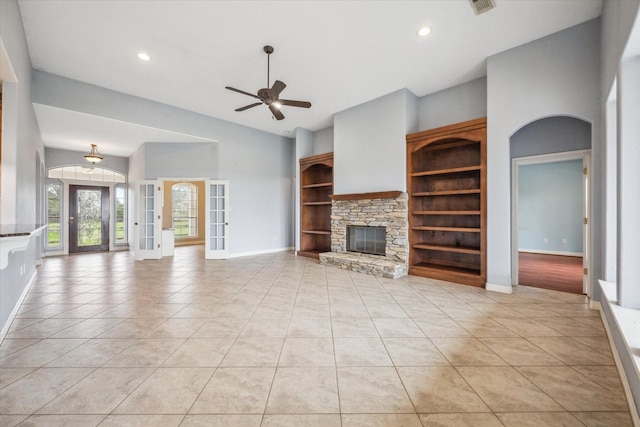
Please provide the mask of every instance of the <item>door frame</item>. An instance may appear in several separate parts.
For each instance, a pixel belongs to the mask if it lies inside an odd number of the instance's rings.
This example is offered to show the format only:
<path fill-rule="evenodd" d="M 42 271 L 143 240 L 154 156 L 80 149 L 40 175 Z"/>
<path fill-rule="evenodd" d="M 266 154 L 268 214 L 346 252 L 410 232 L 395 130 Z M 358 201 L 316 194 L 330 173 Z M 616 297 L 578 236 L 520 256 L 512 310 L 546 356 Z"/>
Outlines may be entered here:
<path fill-rule="evenodd" d="M 111 197 L 110 187 L 106 186 L 69 184 L 69 191 L 68 203 L 69 214 L 67 220 L 69 227 L 68 237 L 69 245 L 69 253 L 97 252 L 104 251 L 109 251 L 110 247 L 110 237 L 111 207 L 110 203 Z M 78 207 L 76 203 L 76 192 L 79 190 L 100 190 L 101 196 L 101 241 L 100 245 L 86 246 L 77 246 L 77 211 Z M 72 223 L 71 214 L 75 211 L 71 208 L 75 205 L 76 216 L 73 218 L 74 222 Z M 70 226 L 73 224 L 75 227 Z"/>
<path fill-rule="evenodd" d="M 583 267 L 586 272 L 583 276 L 583 293 L 591 297 L 591 283 L 590 279 L 592 270 L 591 253 L 591 201 L 591 182 L 590 178 L 592 169 L 591 160 L 591 149 L 580 150 L 513 158 L 511 169 L 512 208 L 511 217 L 511 274 L 512 286 L 519 285 L 518 268 L 518 191 L 519 179 L 518 166 L 548 163 L 570 160 L 583 160 L 583 175 L 582 198 L 582 213 L 587 222 L 583 226 Z"/>

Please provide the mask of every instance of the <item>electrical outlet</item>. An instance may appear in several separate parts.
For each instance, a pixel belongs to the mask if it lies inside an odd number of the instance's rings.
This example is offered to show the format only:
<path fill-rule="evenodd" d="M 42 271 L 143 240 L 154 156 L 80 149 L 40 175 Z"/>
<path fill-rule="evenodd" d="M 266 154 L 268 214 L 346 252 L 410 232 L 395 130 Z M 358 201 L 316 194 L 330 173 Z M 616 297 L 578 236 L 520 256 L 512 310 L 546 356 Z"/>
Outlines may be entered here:
<path fill-rule="evenodd" d="M 567 239 L 565 238 L 562 239 L 562 244 L 567 244 Z"/>
<path fill-rule="evenodd" d="M 543 238 L 543 243 L 548 244 L 548 238 L 546 237 Z"/>

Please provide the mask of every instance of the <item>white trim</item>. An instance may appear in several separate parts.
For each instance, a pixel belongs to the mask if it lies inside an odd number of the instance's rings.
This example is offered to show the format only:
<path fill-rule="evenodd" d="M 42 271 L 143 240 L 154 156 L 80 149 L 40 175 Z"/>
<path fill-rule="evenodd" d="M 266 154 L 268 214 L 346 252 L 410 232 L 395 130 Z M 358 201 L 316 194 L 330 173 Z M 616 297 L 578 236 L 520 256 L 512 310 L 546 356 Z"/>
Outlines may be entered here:
<path fill-rule="evenodd" d="M 487 282 L 485 285 L 485 289 L 489 291 L 492 291 L 502 293 L 509 294 L 513 293 L 513 286 L 506 285 L 502 285 L 494 284 Z"/>
<path fill-rule="evenodd" d="M 564 256 L 579 257 L 583 257 L 583 253 L 579 252 L 575 252 L 553 251 L 545 250 L 529 249 L 518 249 L 518 253 L 522 252 L 527 253 L 541 254 L 552 255 Z"/>
<path fill-rule="evenodd" d="M 27 284 L 24 289 L 20 297 L 14 306 L 6 321 L 5 325 L 0 332 L 0 344 L 3 341 L 13 321 L 26 297 L 26 296 L 37 277 L 37 270 L 34 270 L 32 276 Z"/>
<path fill-rule="evenodd" d="M 229 258 L 234 258 L 239 257 L 259 255 L 273 253 L 290 251 L 294 251 L 294 247 L 284 247 L 280 248 L 277 248 L 265 250 L 257 251 L 244 252 L 232 254 L 229 255 Z"/>
<path fill-rule="evenodd" d="M 527 165 L 558 162 L 562 161 L 582 159 L 583 166 L 588 168 L 589 175 L 592 169 L 591 158 L 591 149 L 584 149 L 571 151 L 523 157 L 512 158 L 511 171 L 511 198 L 512 202 L 511 211 L 511 279 L 513 285 L 517 285 L 519 280 L 518 275 L 518 251 L 539 253 L 533 250 L 518 250 L 518 223 L 517 219 L 518 207 L 518 167 L 522 165 Z M 589 255 L 590 251 L 591 238 L 592 230 L 590 209 L 591 199 L 591 185 L 586 189 L 589 194 L 583 194 L 583 216 L 588 219 L 588 223 L 583 230 L 583 253 L 577 256 L 583 256 L 583 266 L 589 273 L 592 271 L 592 263 Z M 583 293 L 590 296 L 592 289 L 590 281 L 590 274 L 585 274 L 583 277 Z M 583 192 L 587 184 L 585 178 L 583 178 Z M 566 255 L 570 253 L 563 252 L 558 255 Z M 550 252 L 538 252 L 541 253 L 552 253 Z"/>
<path fill-rule="evenodd" d="M 617 305 L 616 300 L 616 288 L 614 283 L 599 280 L 600 285 L 606 302 L 610 307 L 612 314 L 625 343 L 633 361 L 637 361 L 628 343 L 628 335 L 632 335 L 633 331 L 637 331 L 637 321 L 640 317 L 637 313 L 630 317 L 620 316 L 620 310 L 616 310 Z M 640 426 L 640 418 L 627 377 L 623 368 L 621 360 L 616 346 L 611 337 L 611 331 L 605 316 L 599 306 L 601 319 L 605 329 L 608 340 L 614 359 L 619 376 L 621 380 L 629 408 L 629 412 L 634 426 Z M 634 363 L 636 370 L 638 374 L 638 362 Z M 640 313 L 639 310 L 626 309 L 631 311 Z M 634 324 L 633 319 L 636 319 Z"/>

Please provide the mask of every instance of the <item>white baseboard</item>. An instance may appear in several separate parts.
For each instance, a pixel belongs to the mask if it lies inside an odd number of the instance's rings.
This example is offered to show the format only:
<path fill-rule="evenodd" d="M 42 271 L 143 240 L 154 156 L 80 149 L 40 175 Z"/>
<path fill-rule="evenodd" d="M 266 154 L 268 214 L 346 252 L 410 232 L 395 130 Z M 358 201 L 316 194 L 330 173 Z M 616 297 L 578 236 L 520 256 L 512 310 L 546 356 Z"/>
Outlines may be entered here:
<path fill-rule="evenodd" d="M 486 282 L 485 287 L 486 290 L 497 292 L 501 293 L 510 294 L 513 292 L 513 287 L 509 285 L 499 285 Z"/>
<path fill-rule="evenodd" d="M 611 336 L 611 331 L 609 325 L 599 302 L 597 302 L 600 313 L 601 320 L 604 326 L 608 340 L 619 376 L 622 384 L 632 420 L 633 426 L 640 426 L 640 417 L 633 396 L 627 377 L 625 374 L 619 354 Z"/>
<path fill-rule="evenodd" d="M 234 258 L 238 257 L 251 256 L 266 254 L 280 252 L 291 251 L 295 248 L 291 247 L 285 247 L 283 248 L 277 248 L 259 251 L 244 252 L 231 254 L 230 253 L 229 258 Z"/>
<path fill-rule="evenodd" d="M 17 302 L 8 317 L 6 322 L 4 326 L 0 332 L 0 343 L 3 341 L 12 323 L 28 292 L 35 281 L 37 277 L 37 270 L 34 271 L 30 279 Z"/>
<path fill-rule="evenodd" d="M 554 251 L 545 250 L 527 249 L 518 249 L 518 252 L 532 253 L 536 254 L 557 255 L 562 256 L 583 257 L 583 253 L 581 252 Z"/>

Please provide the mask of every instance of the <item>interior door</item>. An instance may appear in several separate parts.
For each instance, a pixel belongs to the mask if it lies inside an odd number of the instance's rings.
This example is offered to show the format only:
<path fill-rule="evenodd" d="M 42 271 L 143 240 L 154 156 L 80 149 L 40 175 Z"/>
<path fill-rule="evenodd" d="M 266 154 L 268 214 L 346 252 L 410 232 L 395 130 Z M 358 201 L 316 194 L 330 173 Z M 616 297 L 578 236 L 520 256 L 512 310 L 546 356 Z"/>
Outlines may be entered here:
<path fill-rule="evenodd" d="M 205 186 L 206 190 L 205 195 L 206 200 L 205 215 L 206 230 L 205 237 L 205 259 L 224 259 L 229 257 L 229 235 L 228 231 L 229 221 L 229 181 L 206 181 Z"/>
<path fill-rule="evenodd" d="M 161 258 L 161 238 L 162 224 L 161 220 L 162 208 L 162 192 L 163 184 L 161 181 L 150 180 L 146 181 L 139 181 L 136 185 L 137 211 L 136 215 L 137 220 L 134 224 L 136 229 L 135 232 L 135 239 L 136 243 L 135 252 L 136 259 L 157 259 Z"/>
<path fill-rule="evenodd" d="M 109 251 L 109 187 L 69 185 L 69 253 L 104 251 Z"/>

